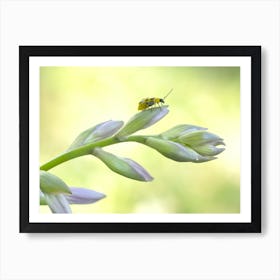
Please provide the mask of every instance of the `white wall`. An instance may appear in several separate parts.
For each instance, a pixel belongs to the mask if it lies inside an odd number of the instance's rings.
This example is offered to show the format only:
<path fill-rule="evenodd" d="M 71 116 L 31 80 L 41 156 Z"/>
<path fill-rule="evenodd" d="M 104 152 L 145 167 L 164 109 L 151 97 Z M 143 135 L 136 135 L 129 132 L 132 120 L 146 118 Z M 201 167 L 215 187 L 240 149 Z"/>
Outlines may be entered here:
<path fill-rule="evenodd" d="M 0 200 L 1 220 L 0 250 L 1 256 L 0 279 L 7 279 L 157 279 L 280 279 L 279 188 L 279 59 L 280 43 L 279 36 L 280 2 L 276 0 L 255 1 L 251 0 L 236 1 L 167 1 L 51 1 L 2 0 L 0 4 L 1 44 L 1 164 L 1 187 Z M 141 45 L 263 45 L 262 67 L 263 119 L 263 234 L 19 234 L 18 137 L 18 45 L 73 45 L 114 45 L 118 44 Z"/>

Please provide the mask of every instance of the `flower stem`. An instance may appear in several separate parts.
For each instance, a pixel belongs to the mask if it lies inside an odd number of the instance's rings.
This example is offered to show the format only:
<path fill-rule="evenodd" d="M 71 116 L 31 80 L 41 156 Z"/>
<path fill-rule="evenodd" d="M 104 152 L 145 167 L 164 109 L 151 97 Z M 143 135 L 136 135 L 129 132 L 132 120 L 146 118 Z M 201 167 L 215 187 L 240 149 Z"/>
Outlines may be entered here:
<path fill-rule="evenodd" d="M 44 170 L 46 171 L 62 163 L 78 157 L 90 154 L 92 149 L 93 149 L 97 147 L 102 147 L 118 143 L 120 142 L 120 140 L 115 138 L 116 137 L 111 137 L 104 140 L 88 144 L 73 150 L 67 151 L 60 155 L 54 158 L 48 162 L 42 165 L 41 164 L 40 170 Z"/>
<path fill-rule="evenodd" d="M 41 164 L 40 170 L 42 170 L 46 171 L 62 163 L 78 157 L 83 156 L 90 154 L 91 154 L 92 150 L 97 147 L 103 147 L 122 142 L 136 142 L 140 143 L 145 144 L 147 136 L 138 135 L 134 135 L 132 136 L 126 137 L 122 139 L 115 137 L 114 136 L 100 141 L 81 146 L 72 150 L 67 151 L 59 155 L 48 162 L 42 165 Z"/>
<path fill-rule="evenodd" d="M 136 142 L 140 143 L 145 144 L 147 136 L 137 135 L 133 135 L 126 138 L 127 143 L 128 142 Z"/>

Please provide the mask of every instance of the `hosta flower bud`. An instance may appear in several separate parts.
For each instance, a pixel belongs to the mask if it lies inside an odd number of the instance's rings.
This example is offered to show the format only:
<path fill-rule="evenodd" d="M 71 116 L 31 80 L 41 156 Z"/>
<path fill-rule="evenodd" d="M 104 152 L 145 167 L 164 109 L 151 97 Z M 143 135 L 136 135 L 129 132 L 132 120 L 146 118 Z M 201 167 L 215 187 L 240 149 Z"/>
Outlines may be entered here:
<path fill-rule="evenodd" d="M 203 162 L 208 161 L 214 159 L 213 157 L 206 157 L 202 156 L 199 154 L 194 150 L 181 144 L 175 142 L 154 137 L 147 137 L 146 143 L 145 144 L 151 147 L 159 152 L 163 155 L 173 160 L 181 162 Z"/>
<path fill-rule="evenodd" d="M 116 133 L 123 125 L 123 121 L 116 121 L 111 120 L 104 122 L 82 132 L 74 141 L 71 145 L 68 150 L 72 150 L 73 149 L 89 143 L 96 142 L 108 137 L 109 137 Z"/>
<path fill-rule="evenodd" d="M 189 133 L 178 137 L 178 141 L 190 146 L 198 146 L 206 144 L 211 144 L 215 145 L 224 144 L 223 139 L 216 135 L 212 133 L 205 131 L 194 131 L 196 132 Z"/>
<path fill-rule="evenodd" d="M 225 150 L 225 148 L 219 148 L 215 146 L 220 145 L 225 145 L 222 138 L 212 133 L 210 133 L 206 131 L 194 131 L 194 132 L 183 135 L 177 138 L 176 141 L 180 143 L 189 147 L 190 147 L 203 156 L 213 156 L 217 155 Z"/>
<path fill-rule="evenodd" d="M 71 191 L 64 181 L 63 181 L 58 177 L 48 172 L 41 170 L 40 171 L 40 188 L 43 193 L 48 194 L 62 194 L 60 193 L 67 194 L 71 194 Z"/>
<path fill-rule="evenodd" d="M 66 198 L 70 204 L 89 204 L 94 203 L 106 197 L 104 194 L 88 189 L 84 188 L 70 187 L 72 194 L 68 195 L 66 195 Z"/>
<path fill-rule="evenodd" d="M 94 155 L 97 157 L 106 164 L 108 168 L 109 168 L 113 171 L 121 175 L 135 180 L 144 181 L 150 181 L 154 179 L 150 176 L 150 175 L 144 168 L 134 161 L 130 159 L 118 157 L 110 153 L 105 151 L 100 148 L 95 148 L 92 153 Z"/>
<path fill-rule="evenodd" d="M 70 207 L 69 204 L 69 203 L 64 194 L 54 194 L 44 193 L 45 200 L 47 204 L 53 213 L 70 213 L 72 212 Z"/>
<path fill-rule="evenodd" d="M 64 181 L 63 181 L 58 177 L 48 172 L 41 170 L 40 173 L 40 189 L 43 194 L 45 202 L 49 207 L 53 213 L 71 213 L 71 209 L 67 200 L 64 195 L 67 194 L 71 194 L 71 191 Z"/>
<path fill-rule="evenodd" d="M 178 125 L 164 132 L 159 135 L 161 138 L 169 140 L 174 139 L 192 132 L 202 130 L 206 130 L 206 128 L 201 127 L 192 125 L 184 124 L 180 124 L 182 125 Z"/>
<path fill-rule="evenodd" d="M 125 125 L 116 135 L 116 137 L 120 139 L 123 137 L 130 135 L 139 130 L 144 129 L 154 124 L 160 120 L 166 115 L 167 115 L 169 111 L 167 107 L 168 106 L 162 106 L 158 108 L 153 108 L 145 110 L 142 111 L 134 115 Z"/>
<path fill-rule="evenodd" d="M 65 197 L 70 204 L 89 204 L 94 203 L 106 197 L 105 195 L 99 192 L 94 191 L 89 189 L 84 188 L 70 187 L 71 193 L 72 194 L 66 194 Z M 40 192 L 40 205 L 47 205 L 46 199 L 44 194 L 41 190 Z"/>
<path fill-rule="evenodd" d="M 216 146 L 208 144 L 209 145 L 205 144 L 207 145 L 196 146 L 192 148 L 200 154 L 204 156 L 215 156 L 219 154 L 225 150 L 225 148 L 217 148 Z"/>

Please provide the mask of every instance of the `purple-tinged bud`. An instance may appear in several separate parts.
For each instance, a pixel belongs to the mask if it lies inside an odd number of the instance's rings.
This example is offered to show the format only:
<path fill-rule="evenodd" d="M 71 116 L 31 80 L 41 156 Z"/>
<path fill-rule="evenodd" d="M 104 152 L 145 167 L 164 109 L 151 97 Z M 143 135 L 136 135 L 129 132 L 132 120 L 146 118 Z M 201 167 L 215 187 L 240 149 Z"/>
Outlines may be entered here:
<path fill-rule="evenodd" d="M 68 150 L 72 150 L 81 146 L 84 145 L 102 140 L 102 139 L 107 138 L 115 134 L 123 125 L 123 121 L 116 121 L 110 120 L 105 122 L 104 122 L 97 125 L 82 132 L 74 141 L 71 145 Z"/>
<path fill-rule="evenodd" d="M 121 139 L 134 133 L 139 130 L 147 128 L 151 126 L 160 120 L 165 116 L 167 115 L 169 111 L 167 107 L 169 106 L 162 106 L 158 108 L 152 108 L 145 110 L 142 111 L 134 115 L 125 125 L 116 135 L 117 138 Z"/>
<path fill-rule="evenodd" d="M 109 168 L 113 171 L 121 175 L 135 180 L 144 181 L 149 181 L 153 180 L 153 179 L 149 173 L 141 166 L 137 163 L 131 159 L 118 157 L 111 153 L 107 152 L 100 148 L 95 148 L 92 152 L 93 155 L 97 157 L 106 164 L 108 168 Z"/>
<path fill-rule="evenodd" d="M 106 197 L 105 195 L 99 192 L 94 191 L 89 189 L 83 188 L 74 187 L 70 187 L 72 194 L 65 194 L 65 198 L 66 198 L 69 204 L 91 204 L 96 202 Z M 40 193 L 40 205 L 47 205 L 45 195 L 41 190 Z"/>
<path fill-rule="evenodd" d="M 164 132 L 159 135 L 161 138 L 169 140 L 178 138 L 179 137 L 183 135 L 186 135 L 195 131 L 206 130 L 207 130 L 207 128 L 186 124 L 180 124 L 182 125 L 178 125 Z"/>
<path fill-rule="evenodd" d="M 94 203 L 106 197 L 104 194 L 88 189 L 84 188 L 70 187 L 72 194 L 68 195 L 66 195 L 66 198 L 70 204 L 89 204 Z"/>
<path fill-rule="evenodd" d="M 53 213 L 66 214 L 72 213 L 69 203 L 64 194 L 55 194 L 57 195 L 52 194 L 44 193 L 44 197 L 47 204 Z"/>
<path fill-rule="evenodd" d="M 219 148 L 215 146 L 222 145 L 226 145 L 223 141 L 223 139 L 216 135 L 215 134 L 204 131 L 194 131 L 194 132 L 180 136 L 174 141 L 176 141 L 186 146 L 190 147 L 201 155 L 204 156 L 215 156 L 219 154 L 225 150 L 225 148 Z"/>
<path fill-rule="evenodd" d="M 145 144 L 156 150 L 163 155 L 173 160 L 181 162 L 194 162 L 196 163 L 208 161 L 215 159 L 216 158 L 202 156 L 192 149 L 181 144 L 175 142 L 154 137 L 147 137 L 146 143 Z"/>
<path fill-rule="evenodd" d="M 207 144 L 218 145 L 222 144 L 224 145 L 223 139 L 216 135 L 212 133 L 205 131 L 196 131 L 191 133 L 183 135 L 179 137 L 178 136 L 178 141 L 187 145 L 192 146 L 198 146 Z"/>
<path fill-rule="evenodd" d="M 71 194 L 71 191 L 65 182 L 58 177 L 48 172 L 41 170 L 40 171 L 40 188 L 43 193 L 48 194 Z"/>

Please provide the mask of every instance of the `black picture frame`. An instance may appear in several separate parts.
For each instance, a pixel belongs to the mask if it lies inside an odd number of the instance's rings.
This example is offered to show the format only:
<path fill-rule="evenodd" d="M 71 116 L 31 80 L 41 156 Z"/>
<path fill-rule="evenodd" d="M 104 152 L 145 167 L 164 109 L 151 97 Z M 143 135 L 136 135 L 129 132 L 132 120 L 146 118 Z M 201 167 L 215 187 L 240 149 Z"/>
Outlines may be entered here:
<path fill-rule="evenodd" d="M 261 233 L 261 46 L 19 46 L 19 86 L 20 108 L 19 112 L 20 120 L 20 233 L 84 233 L 88 232 L 103 233 L 180 233 L 178 232 L 207 233 L 220 232 L 227 233 L 250 232 Z M 203 57 L 214 56 L 245 56 L 251 58 L 251 175 L 251 222 L 235 223 L 199 223 L 128 223 L 35 223 L 29 221 L 29 153 L 30 149 L 29 144 L 29 99 L 33 97 L 29 95 L 29 58 L 38 56 L 119 56 L 199 56 Z"/>

